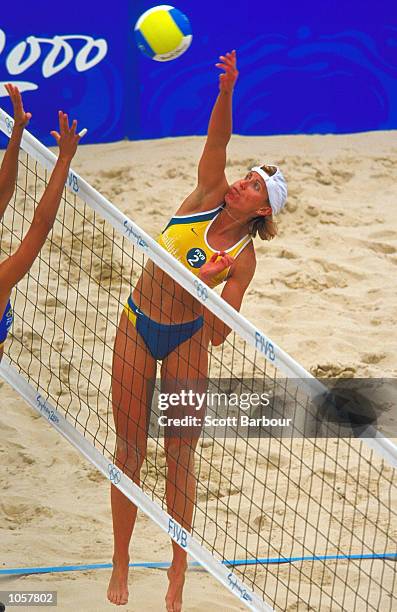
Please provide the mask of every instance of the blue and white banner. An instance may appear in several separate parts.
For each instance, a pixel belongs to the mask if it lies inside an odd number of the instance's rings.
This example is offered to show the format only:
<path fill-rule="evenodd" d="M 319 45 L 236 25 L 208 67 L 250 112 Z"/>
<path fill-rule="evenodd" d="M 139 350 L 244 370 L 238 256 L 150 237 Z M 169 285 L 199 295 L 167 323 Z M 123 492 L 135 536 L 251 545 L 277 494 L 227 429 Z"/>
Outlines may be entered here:
<path fill-rule="evenodd" d="M 189 17 L 193 33 L 193 41 L 187 52 L 176 60 L 160 63 L 143 56 L 136 46 L 133 34 L 134 25 L 141 13 L 157 3 L 152 0 L 121 0 L 115 4 L 70 0 L 65 10 L 50 0 L 37 0 L 18 10 L 2 11 L 0 23 L 0 105 L 8 111 L 12 108 L 5 96 L 4 82 L 15 82 L 24 93 L 25 107 L 34 114 L 30 128 L 40 140 L 53 144 L 48 132 L 56 126 L 58 109 L 63 109 L 79 120 L 79 126 L 89 128 L 84 142 L 108 142 L 125 138 L 138 139 L 197 134 L 205 134 L 211 108 L 217 92 L 218 72 L 214 65 L 222 52 L 237 48 L 240 76 L 235 95 L 234 132 L 247 135 L 306 133 L 340 133 L 397 128 L 397 4 L 385 1 L 380 12 L 355 0 L 347 4 L 339 0 L 325 2 L 320 5 L 313 0 L 300 3 L 289 0 L 281 5 L 259 2 L 248 5 L 240 0 L 229 6 L 223 2 L 176 0 L 174 5 Z"/>
<path fill-rule="evenodd" d="M 87 127 L 89 131 L 84 142 L 103 142 L 119 140 L 127 135 L 126 111 L 131 105 L 132 87 L 129 66 L 132 62 L 133 42 L 130 36 L 128 2 L 119 2 L 116 7 L 109 3 L 105 12 L 103 3 L 72 0 L 65 7 L 48 0 L 36 0 L 30 3 L 24 1 L 22 9 L 2 11 L 0 22 L 0 105 L 7 110 L 11 110 L 11 105 L 5 97 L 4 83 L 12 82 L 18 85 L 23 93 L 25 108 L 33 113 L 30 128 L 37 137 L 47 144 L 55 144 L 49 132 L 57 126 L 57 113 L 60 108 L 79 120 L 79 128 Z"/>

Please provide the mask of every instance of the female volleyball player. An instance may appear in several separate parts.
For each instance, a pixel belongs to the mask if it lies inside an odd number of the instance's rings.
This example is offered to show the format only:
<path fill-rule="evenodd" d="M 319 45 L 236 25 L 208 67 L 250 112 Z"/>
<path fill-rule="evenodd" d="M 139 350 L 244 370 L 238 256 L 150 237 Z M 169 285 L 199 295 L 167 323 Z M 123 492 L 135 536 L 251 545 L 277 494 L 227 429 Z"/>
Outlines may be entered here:
<path fill-rule="evenodd" d="M 232 95 L 237 76 L 236 55 L 235 51 L 220 57 L 220 91 L 211 115 L 206 143 L 198 168 L 198 183 L 195 189 L 184 201 L 159 238 L 160 244 L 177 258 L 203 282 L 212 287 L 225 281 L 222 297 L 238 311 L 255 269 L 255 255 L 252 237 L 259 233 L 261 238 L 269 240 L 277 234 L 273 216 L 284 206 L 287 194 L 286 183 L 280 170 L 274 166 L 255 167 L 241 180 L 229 185 L 225 176 L 226 148 L 232 133 Z M 116 338 L 113 363 L 112 397 L 117 436 L 116 464 L 138 484 L 146 451 L 148 419 L 156 370 L 156 361 L 161 361 L 162 392 L 177 392 L 183 389 L 206 390 L 208 361 L 207 351 L 209 343 L 217 345 L 223 342 L 230 330 L 225 324 L 203 308 L 191 295 L 153 264 L 148 263 L 122 314 Z M 177 435 L 165 433 L 165 449 L 167 465 L 166 500 L 169 514 L 186 529 L 190 530 L 195 499 L 194 452 L 200 432 L 190 429 Z M 137 508 L 113 485 L 111 491 L 114 536 L 113 570 L 108 590 L 108 599 L 115 604 L 126 604 L 128 599 L 127 583 L 130 541 L 136 518 Z M 173 552 L 172 565 L 168 571 L 169 583 L 166 604 L 168 612 L 180 611 L 186 567 L 186 552 L 172 540 Z M 183 414 L 187 409 L 181 406 L 173 415 Z"/>
<path fill-rule="evenodd" d="M 76 151 L 80 136 L 76 134 L 77 123 L 75 119 L 69 128 L 68 116 L 59 110 L 59 134 L 56 130 L 51 132 L 59 147 L 59 155 L 47 186 L 35 212 L 31 227 L 16 252 L 0 264 L 0 361 L 3 355 L 3 346 L 12 323 L 13 314 L 10 302 L 10 296 L 12 289 L 23 277 L 29 270 L 41 249 L 54 222 L 59 206 L 72 159 Z M 17 172 L 19 150 L 24 128 L 31 118 L 31 114 L 24 111 L 21 95 L 17 87 L 10 84 L 5 86 L 13 104 L 14 116 L 14 124 L 11 136 L 0 169 L 0 220 L 14 192 Z"/>

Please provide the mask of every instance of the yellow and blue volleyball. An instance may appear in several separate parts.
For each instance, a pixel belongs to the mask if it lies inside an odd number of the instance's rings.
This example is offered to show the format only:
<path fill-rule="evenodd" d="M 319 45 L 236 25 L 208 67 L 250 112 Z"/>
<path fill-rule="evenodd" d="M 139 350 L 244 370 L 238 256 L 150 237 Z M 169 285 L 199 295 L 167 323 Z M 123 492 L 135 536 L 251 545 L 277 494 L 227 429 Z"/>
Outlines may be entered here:
<path fill-rule="evenodd" d="M 168 5 L 159 5 L 148 10 L 140 16 L 135 26 L 134 31 L 137 44 L 142 53 L 154 60 L 159 61 L 170 61 L 180 56 L 187 50 L 191 43 L 192 39 L 192 33 L 190 23 L 187 17 L 177 9 Z"/>

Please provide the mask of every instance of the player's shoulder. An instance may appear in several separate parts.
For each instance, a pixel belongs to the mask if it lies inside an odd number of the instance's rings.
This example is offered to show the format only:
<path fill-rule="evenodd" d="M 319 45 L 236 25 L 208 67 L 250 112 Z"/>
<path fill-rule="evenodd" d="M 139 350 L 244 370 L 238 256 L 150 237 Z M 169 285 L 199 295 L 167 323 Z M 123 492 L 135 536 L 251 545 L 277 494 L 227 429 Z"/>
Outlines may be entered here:
<path fill-rule="evenodd" d="M 246 245 L 236 258 L 233 264 L 231 271 L 234 276 L 245 277 L 252 278 L 256 268 L 256 257 L 254 245 L 253 241 L 251 237 L 247 237 L 247 243 Z"/>
<path fill-rule="evenodd" d="M 240 259 L 240 265 L 245 265 L 250 262 L 255 266 L 256 264 L 256 256 L 254 242 L 252 236 L 248 235 L 246 239 L 246 243 L 236 260 L 237 263 Z"/>
<path fill-rule="evenodd" d="M 208 192 L 199 185 L 195 188 L 193 192 L 187 196 L 178 209 L 175 214 L 178 215 L 185 215 L 198 213 L 202 213 L 213 210 L 217 207 L 222 205 L 225 195 L 229 188 L 227 181 L 225 181 L 220 183 L 216 188 Z"/>

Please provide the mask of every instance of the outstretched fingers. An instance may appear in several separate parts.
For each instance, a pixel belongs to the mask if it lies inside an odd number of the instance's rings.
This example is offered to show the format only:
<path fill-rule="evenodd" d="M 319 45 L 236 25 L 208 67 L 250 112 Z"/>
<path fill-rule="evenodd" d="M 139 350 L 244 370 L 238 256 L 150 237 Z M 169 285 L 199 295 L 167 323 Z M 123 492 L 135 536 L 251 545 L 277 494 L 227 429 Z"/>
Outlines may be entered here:
<path fill-rule="evenodd" d="M 65 131 L 65 124 L 64 115 L 63 111 L 59 110 L 58 112 L 59 130 L 60 134 L 63 134 Z"/>
<path fill-rule="evenodd" d="M 18 88 L 16 87 L 15 86 L 12 99 L 16 108 L 14 109 L 21 113 L 23 112 L 23 106 L 21 94 Z"/>
<path fill-rule="evenodd" d="M 224 63 L 234 68 L 236 67 L 236 51 L 234 50 L 231 52 L 229 52 L 224 55 L 221 55 L 220 58 Z"/>
<path fill-rule="evenodd" d="M 59 132 L 55 130 L 51 131 L 51 135 L 54 137 L 59 147 L 59 156 L 71 163 L 70 162 L 76 152 L 79 141 L 80 141 L 81 135 L 76 133 L 78 123 L 76 119 L 73 120 L 69 126 L 69 119 L 68 114 L 60 110 L 58 113 L 59 127 Z"/>
<path fill-rule="evenodd" d="M 69 119 L 67 113 L 63 113 L 64 119 L 65 131 L 70 132 L 69 121 Z"/>
<path fill-rule="evenodd" d="M 75 136 L 76 134 L 77 125 L 77 121 L 75 118 L 72 122 L 72 124 L 70 130 L 71 135 Z"/>
<path fill-rule="evenodd" d="M 54 138 L 60 150 L 60 154 L 64 158 L 71 160 L 75 153 L 79 142 L 82 136 L 84 136 L 87 132 L 86 127 L 78 133 L 77 132 L 78 121 L 74 118 L 70 126 L 68 114 L 59 109 L 58 113 L 59 131 L 55 130 L 51 131 L 50 133 Z"/>
<path fill-rule="evenodd" d="M 54 140 L 55 138 L 57 144 L 59 144 L 60 136 L 60 134 L 56 131 L 54 130 L 49 133 L 54 137 Z"/>
<path fill-rule="evenodd" d="M 9 83 L 4 85 L 7 92 L 10 97 L 13 107 L 15 124 L 21 127 L 25 127 L 29 122 L 32 116 L 31 112 L 25 112 L 23 107 L 23 103 L 21 94 L 17 86 L 16 86 L 11 83 Z"/>
<path fill-rule="evenodd" d="M 225 71 L 226 72 L 232 72 L 236 69 L 233 66 L 227 63 L 223 62 L 219 62 L 215 64 L 215 66 Z"/>
<path fill-rule="evenodd" d="M 71 127 L 69 124 L 69 119 L 68 114 L 63 112 L 64 111 L 59 111 L 59 127 L 61 135 L 69 135 L 73 137 L 80 138 L 83 134 L 76 134 L 77 126 L 77 121 L 75 118 L 72 122 Z"/>
<path fill-rule="evenodd" d="M 8 83 L 9 84 L 5 84 L 5 88 L 13 103 L 14 92 L 14 88 L 12 84 Z"/>
<path fill-rule="evenodd" d="M 18 93 L 19 95 L 19 99 L 22 107 L 22 104 L 21 97 L 17 87 L 10 83 L 6 84 L 5 85 L 6 90 L 10 97 L 13 104 L 14 105 L 18 103 Z"/>
<path fill-rule="evenodd" d="M 232 91 L 237 80 L 239 74 L 237 69 L 236 60 L 236 51 L 234 50 L 232 51 L 220 56 L 220 62 L 215 64 L 216 67 L 223 71 L 219 76 L 220 86 L 220 91 L 230 92 Z"/>
<path fill-rule="evenodd" d="M 237 52 L 233 51 L 220 56 L 219 55 L 219 59 L 222 60 L 215 65 L 218 67 L 220 67 L 225 70 L 229 69 L 230 70 L 236 70 L 237 66 L 236 59 L 236 53 Z"/>
<path fill-rule="evenodd" d="M 68 115 L 62 111 L 59 111 L 59 125 L 61 134 L 63 134 L 69 132 L 69 124 Z"/>

